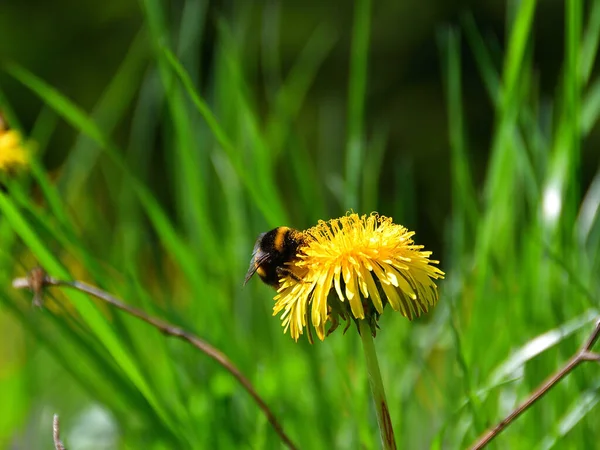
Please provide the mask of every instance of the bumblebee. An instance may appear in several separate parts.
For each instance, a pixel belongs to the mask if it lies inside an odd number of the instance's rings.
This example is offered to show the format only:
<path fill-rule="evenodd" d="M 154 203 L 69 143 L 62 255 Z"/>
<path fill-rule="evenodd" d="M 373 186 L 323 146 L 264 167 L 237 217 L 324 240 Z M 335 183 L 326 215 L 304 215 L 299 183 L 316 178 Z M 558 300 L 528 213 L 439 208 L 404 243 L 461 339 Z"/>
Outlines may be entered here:
<path fill-rule="evenodd" d="M 280 278 L 291 273 L 287 266 L 297 260 L 300 247 L 305 243 L 306 237 L 303 232 L 287 227 L 279 227 L 259 235 L 255 244 L 252 255 L 249 268 L 245 278 L 244 286 L 256 272 L 263 282 L 277 289 L 280 284 Z"/>

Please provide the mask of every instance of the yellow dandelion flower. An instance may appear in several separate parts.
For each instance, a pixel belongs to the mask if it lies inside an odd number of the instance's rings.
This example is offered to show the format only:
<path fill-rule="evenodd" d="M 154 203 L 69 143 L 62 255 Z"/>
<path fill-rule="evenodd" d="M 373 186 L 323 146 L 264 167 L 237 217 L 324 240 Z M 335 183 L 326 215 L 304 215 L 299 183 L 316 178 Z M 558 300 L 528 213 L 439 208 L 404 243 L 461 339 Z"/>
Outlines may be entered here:
<path fill-rule="evenodd" d="M 320 221 L 316 226 L 305 231 L 303 242 L 298 248 L 296 256 L 280 274 L 278 293 L 275 297 L 274 315 L 281 313 L 282 325 L 296 341 L 307 326 L 311 342 L 310 325 L 314 327 L 320 340 L 325 339 L 325 324 L 331 322 L 330 333 L 336 328 L 340 317 L 348 322 L 348 317 L 354 320 L 367 319 L 374 335 L 378 317 L 388 302 L 392 309 L 412 320 L 427 311 L 438 302 L 438 291 L 434 280 L 444 277 L 444 272 L 431 264 L 439 264 L 434 260 L 430 260 L 431 252 L 422 250 L 423 246 L 414 244 L 412 238 L 414 234 L 401 225 L 394 224 L 391 218 L 374 214 L 361 216 L 354 213 L 327 222 Z"/>
<path fill-rule="evenodd" d="M 6 172 L 11 173 L 28 166 L 29 156 L 27 151 L 24 146 L 23 140 L 19 132 L 12 130 L 0 130 L 0 172 Z"/>

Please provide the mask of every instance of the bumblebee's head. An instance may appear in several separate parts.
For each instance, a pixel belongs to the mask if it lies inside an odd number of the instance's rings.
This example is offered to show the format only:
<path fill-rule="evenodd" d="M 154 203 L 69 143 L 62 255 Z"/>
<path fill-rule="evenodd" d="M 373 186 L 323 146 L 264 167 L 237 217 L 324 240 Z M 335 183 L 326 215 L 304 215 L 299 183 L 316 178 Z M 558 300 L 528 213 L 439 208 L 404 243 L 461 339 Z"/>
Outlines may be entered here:
<path fill-rule="evenodd" d="M 246 284 L 256 272 L 264 283 L 278 288 L 281 271 L 285 269 L 285 265 L 295 259 L 298 247 L 302 241 L 302 233 L 287 227 L 279 227 L 267 232 L 259 235 L 254 247 L 248 271 L 246 275 L 244 284 Z"/>
<path fill-rule="evenodd" d="M 248 271 L 245 278 L 244 285 L 248 282 L 255 273 L 258 272 L 260 277 L 263 271 L 262 268 L 259 272 L 260 267 L 268 261 L 269 257 L 267 252 L 261 248 L 263 241 L 265 237 L 268 233 L 260 233 L 255 243 Z M 272 230 L 271 233 L 276 230 Z"/>

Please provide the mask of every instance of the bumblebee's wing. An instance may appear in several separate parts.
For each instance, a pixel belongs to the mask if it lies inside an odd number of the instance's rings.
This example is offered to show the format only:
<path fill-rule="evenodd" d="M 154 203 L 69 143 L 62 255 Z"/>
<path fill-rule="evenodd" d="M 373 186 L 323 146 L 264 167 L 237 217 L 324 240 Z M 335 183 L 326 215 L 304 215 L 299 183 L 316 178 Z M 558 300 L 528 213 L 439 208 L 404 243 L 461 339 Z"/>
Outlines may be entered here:
<path fill-rule="evenodd" d="M 264 252 L 261 248 L 262 239 L 266 233 L 262 233 L 258 238 L 256 242 L 253 250 L 251 259 L 248 271 L 245 278 L 244 286 L 256 272 L 260 266 L 268 261 L 269 257 L 268 253 Z"/>
<path fill-rule="evenodd" d="M 260 250 L 252 259 L 247 273 L 244 282 L 244 286 L 256 272 L 261 265 L 265 263 L 269 260 L 269 254 L 265 253 Z"/>

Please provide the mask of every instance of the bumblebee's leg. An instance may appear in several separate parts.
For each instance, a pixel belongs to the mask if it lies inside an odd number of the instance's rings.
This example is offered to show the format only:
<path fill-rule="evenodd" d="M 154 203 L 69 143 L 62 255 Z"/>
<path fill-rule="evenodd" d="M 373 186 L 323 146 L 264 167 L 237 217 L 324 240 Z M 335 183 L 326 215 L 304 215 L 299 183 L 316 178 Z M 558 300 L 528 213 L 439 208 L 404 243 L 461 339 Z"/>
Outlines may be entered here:
<path fill-rule="evenodd" d="M 290 276 L 291 277 L 296 281 L 302 281 L 300 278 L 289 269 L 284 267 L 276 267 L 276 272 L 280 279 L 286 276 Z"/>

